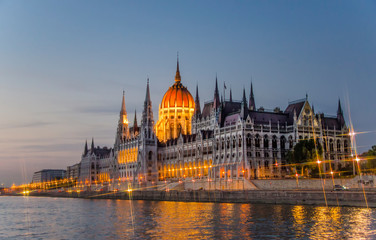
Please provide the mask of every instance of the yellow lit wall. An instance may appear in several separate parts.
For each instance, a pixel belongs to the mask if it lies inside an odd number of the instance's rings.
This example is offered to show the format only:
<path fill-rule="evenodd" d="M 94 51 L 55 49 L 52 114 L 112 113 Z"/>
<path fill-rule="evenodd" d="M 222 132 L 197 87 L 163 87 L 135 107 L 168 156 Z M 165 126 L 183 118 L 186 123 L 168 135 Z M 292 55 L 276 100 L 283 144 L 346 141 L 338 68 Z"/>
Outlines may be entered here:
<path fill-rule="evenodd" d="M 180 132 L 185 135 L 191 134 L 191 120 L 194 113 L 194 101 L 191 106 L 185 107 L 170 107 L 165 108 L 162 106 L 160 106 L 159 111 L 159 117 L 158 121 L 156 125 L 156 130 L 157 138 L 162 142 L 166 142 L 167 140 L 177 138 Z"/>
<path fill-rule="evenodd" d="M 138 152 L 138 148 L 136 147 L 133 148 L 125 149 L 118 152 L 118 162 L 119 164 L 123 164 L 132 163 L 137 161 Z"/>

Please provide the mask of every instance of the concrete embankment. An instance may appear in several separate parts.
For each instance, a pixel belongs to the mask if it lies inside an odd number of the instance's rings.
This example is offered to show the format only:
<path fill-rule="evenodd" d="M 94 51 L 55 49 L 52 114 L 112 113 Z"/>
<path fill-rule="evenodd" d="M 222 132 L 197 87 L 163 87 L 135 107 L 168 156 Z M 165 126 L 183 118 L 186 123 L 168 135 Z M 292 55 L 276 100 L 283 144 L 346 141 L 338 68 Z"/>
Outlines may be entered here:
<path fill-rule="evenodd" d="M 325 191 L 325 195 L 323 191 L 304 191 L 300 190 L 288 191 L 272 191 L 264 190 L 242 191 L 221 191 L 217 190 L 209 191 L 202 190 L 192 191 L 180 191 L 176 190 L 166 191 L 154 191 L 110 192 L 106 193 L 84 192 L 79 193 L 74 192 L 70 193 L 66 192 L 36 192 L 29 194 L 32 196 L 59 197 L 85 198 L 88 199 L 120 199 L 127 200 L 131 199 L 136 200 L 171 201 L 198 202 L 220 202 L 243 203 L 287 204 L 298 205 L 315 205 L 344 206 L 367 207 L 376 207 L 376 192 L 366 192 L 367 204 L 363 191 Z"/>

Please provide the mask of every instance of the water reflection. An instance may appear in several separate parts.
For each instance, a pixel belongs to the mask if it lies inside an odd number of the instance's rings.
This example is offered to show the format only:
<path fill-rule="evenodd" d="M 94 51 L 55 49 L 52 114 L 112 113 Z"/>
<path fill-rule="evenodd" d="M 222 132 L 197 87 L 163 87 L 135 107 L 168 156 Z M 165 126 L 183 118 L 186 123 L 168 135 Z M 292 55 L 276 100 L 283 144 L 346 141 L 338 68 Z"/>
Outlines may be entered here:
<path fill-rule="evenodd" d="M 61 239 L 276 239 L 280 238 L 285 239 L 308 239 L 357 239 L 361 238 L 370 239 L 376 237 L 375 209 L 353 208 L 276 205 L 250 204 L 205 203 L 164 202 L 142 201 L 127 201 L 39 198 L 0 197 L 0 239 L 7 238 L 21 239 L 28 238 Z"/>

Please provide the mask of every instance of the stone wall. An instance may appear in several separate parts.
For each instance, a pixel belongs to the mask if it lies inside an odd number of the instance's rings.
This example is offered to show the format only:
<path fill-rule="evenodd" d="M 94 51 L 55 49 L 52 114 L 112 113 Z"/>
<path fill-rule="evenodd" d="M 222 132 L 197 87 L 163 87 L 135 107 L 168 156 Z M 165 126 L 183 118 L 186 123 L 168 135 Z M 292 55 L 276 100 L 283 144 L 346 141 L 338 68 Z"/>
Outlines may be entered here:
<path fill-rule="evenodd" d="M 358 176 L 354 178 L 333 179 L 329 178 L 325 179 L 326 178 L 320 179 L 285 179 L 263 180 L 250 180 L 258 189 L 263 190 L 291 190 L 295 189 L 314 190 L 323 190 L 323 186 L 325 190 L 333 190 L 334 185 L 340 185 L 345 186 L 351 189 L 362 189 L 362 185 L 368 190 L 373 188 L 376 186 L 374 183 L 376 179 L 374 175 L 368 175 L 360 177 Z"/>

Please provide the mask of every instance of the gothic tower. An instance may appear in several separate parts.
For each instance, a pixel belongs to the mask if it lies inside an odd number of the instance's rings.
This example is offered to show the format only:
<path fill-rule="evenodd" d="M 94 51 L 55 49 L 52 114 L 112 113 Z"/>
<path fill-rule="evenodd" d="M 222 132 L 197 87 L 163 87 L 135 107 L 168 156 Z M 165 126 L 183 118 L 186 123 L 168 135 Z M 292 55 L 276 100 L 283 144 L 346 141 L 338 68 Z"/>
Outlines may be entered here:
<path fill-rule="evenodd" d="M 124 92 L 123 90 L 122 104 L 118 125 L 116 138 L 115 141 L 115 147 L 119 145 L 122 142 L 129 138 L 129 129 L 127 115 L 125 104 L 125 99 Z"/>
<path fill-rule="evenodd" d="M 142 115 L 140 134 L 139 151 L 137 163 L 137 168 L 135 177 L 137 177 L 139 182 L 144 183 L 152 181 L 156 181 L 158 177 L 157 162 L 157 139 L 154 132 L 154 121 L 153 117 L 152 104 L 150 96 L 149 83 L 149 78 L 147 82 L 146 94 L 144 103 L 144 107 Z"/>

